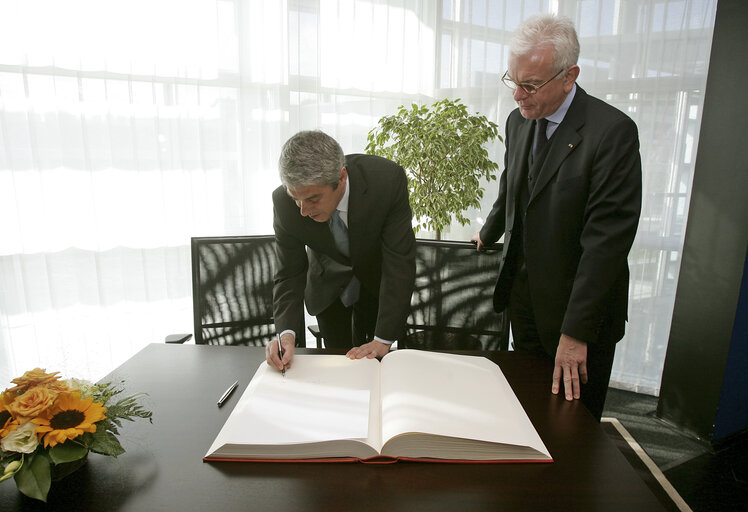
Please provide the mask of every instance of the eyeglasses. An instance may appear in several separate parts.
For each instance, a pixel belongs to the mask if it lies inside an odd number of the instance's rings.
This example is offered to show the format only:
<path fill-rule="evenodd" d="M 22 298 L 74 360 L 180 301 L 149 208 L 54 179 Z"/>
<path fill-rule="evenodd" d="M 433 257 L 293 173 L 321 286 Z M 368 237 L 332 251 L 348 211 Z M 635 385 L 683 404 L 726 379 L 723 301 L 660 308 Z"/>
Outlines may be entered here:
<path fill-rule="evenodd" d="M 530 83 L 516 83 L 512 78 L 508 76 L 508 69 L 504 74 L 500 80 L 509 88 L 514 91 L 519 87 L 526 93 L 530 95 L 534 95 L 543 87 L 557 77 L 566 70 L 564 69 L 559 70 L 555 75 L 546 81 L 539 85 L 535 85 Z"/>

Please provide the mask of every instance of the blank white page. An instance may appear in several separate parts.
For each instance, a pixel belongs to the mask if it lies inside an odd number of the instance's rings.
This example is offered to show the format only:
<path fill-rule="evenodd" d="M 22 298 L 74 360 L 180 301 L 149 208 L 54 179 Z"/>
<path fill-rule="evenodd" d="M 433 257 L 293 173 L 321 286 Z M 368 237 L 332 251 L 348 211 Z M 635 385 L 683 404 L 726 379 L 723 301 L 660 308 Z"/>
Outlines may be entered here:
<path fill-rule="evenodd" d="M 547 450 L 499 367 L 484 357 L 470 356 L 411 350 L 398 350 L 387 355 L 382 362 L 381 379 L 382 407 L 382 442 L 401 434 L 414 432 L 524 446 L 528 446 L 547 454 Z"/>
<path fill-rule="evenodd" d="M 378 400 L 379 361 L 373 360 L 349 360 L 345 356 L 329 355 L 296 355 L 285 377 L 263 362 L 218 435 L 208 453 L 225 444 L 260 444 L 279 445 L 316 442 L 343 439 L 368 439 L 371 424 L 379 425 Z M 370 422 L 370 412 L 376 410 L 377 417 Z M 372 387 L 378 396 L 370 396 Z M 375 433 L 379 443 L 379 428 Z"/>

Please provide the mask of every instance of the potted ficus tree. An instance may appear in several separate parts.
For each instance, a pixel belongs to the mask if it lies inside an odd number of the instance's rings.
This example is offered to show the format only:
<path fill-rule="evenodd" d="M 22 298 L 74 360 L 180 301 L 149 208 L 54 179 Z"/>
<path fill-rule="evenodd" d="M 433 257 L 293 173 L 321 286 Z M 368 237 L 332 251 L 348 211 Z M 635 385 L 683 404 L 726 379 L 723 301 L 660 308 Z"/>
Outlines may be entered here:
<path fill-rule="evenodd" d="M 498 135 L 498 126 L 482 115 L 471 115 L 466 106 L 459 100 L 442 99 L 429 106 L 412 104 L 410 108 L 400 106 L 396 114 L 382 117 L 368 135 L 367 153 L 385 157 L 398 163 L 405 169 L 408 175 L 411 208 L 417 223 L 415 231 L 422 229 L 434 230 L 436 239 L 440 241 L 442 231 L 455 220 L 464 226 L 470 221 L 463 213 L 470 207 L 478 208 L 484 192 L 480 179 L 490 181 L 496 179 L 497 164 L 490 159 L 484 145 L 498 137 L 501 142 L 503 138 Z"/>
<path fill-rule="evenodd" d="M 430 106 L 411 105 L 410 109 L 400 105 L 396 114 L 382 117 L 368 135 L 367 152 L 388 158 L 398 163 L 405 169 L 408 176 L 411 209 L 416 220 L 415 231 L 425 229 L 434 231 L 436 240 L 440 240 L 443 230 L 455 220 L 464 226 L 470 222 L 464 212 L 471 207 L 479 208 L 484 192 L 482 181 L 496 180 L 497 164 L 491 160 L 484 146 L 498 137 L 502 141 L 496 124 L 481 115 L 472 115 L 460 100 L 443 99 Z M 453 308 L 454 300 L 463 300 L 455 296 L 466 293 L 461 287 L 455 287 L 454 282 L 462 277 L 451 274 L 452 284 L 446 282 L 442 275 L 443 264 L 450 251 L 435 249 L 417 252 L 417 274 L 410 319 L 415 330 L 399 341 L 402 347 L 418 348 L 469 349 L 483 348 L 477 337 L 454 325 L 454 314 L 461 318 L 460 322 L 471 322 L 469 313 L 465 318 L 464 308 Z M 471 274 L 473 269 L 467 264 L 461 271 Z"/>

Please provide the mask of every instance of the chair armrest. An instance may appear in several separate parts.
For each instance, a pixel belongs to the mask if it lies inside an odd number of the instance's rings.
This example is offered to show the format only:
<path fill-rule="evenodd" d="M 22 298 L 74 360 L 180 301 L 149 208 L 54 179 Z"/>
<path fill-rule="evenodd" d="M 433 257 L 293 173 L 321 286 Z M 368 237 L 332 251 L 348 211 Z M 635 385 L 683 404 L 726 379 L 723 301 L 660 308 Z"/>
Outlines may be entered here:
<path fill-rule="evenodd" d="M 192 338 L 192 334 L 170 334 L 172 335 L 167 335 L 165 339 L 165 343 L 180 344 L 184 343 Z"/>

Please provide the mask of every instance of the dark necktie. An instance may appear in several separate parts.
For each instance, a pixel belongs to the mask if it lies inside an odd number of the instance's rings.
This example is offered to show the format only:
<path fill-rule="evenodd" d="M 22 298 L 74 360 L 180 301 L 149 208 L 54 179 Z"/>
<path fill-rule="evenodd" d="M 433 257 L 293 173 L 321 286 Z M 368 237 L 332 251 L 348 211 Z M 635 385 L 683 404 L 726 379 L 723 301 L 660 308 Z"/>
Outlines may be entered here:
<path fill-rule="evenodd" d="M 330 227 L 337 249 L 346 257 L 350 258 L 350 246 L 348 233 L 348 229 L 340 216 L 340 212 L 336 209 L 332 214 L 330 218 Z M 360 281 L 354 276 L 341 294 L 340 299 L 344 306 L 348 307 L 357 301 L 360 293 Z"/>
<path fill-rule="evenodd" d="M 548 123 L 548 119 L 542 118 L 543 119 L 536 120 L 534 138 L 527 177 L 528 196 L 523 198 L 523 202 L 526 206 L 527 199 L 533 188 L 538 169 L 535 164 L 548 140 L 546 135 L 546 131 Z"/>
<path fill-rule="evenodd" d="M 330 228 L 337 248 L 341 253 L 347 257 L 350 257 L 348 230 L 344 222 L 340 216 L 340 211 L 336 209 L 332 214 L 330 218 Z"/>
<path fill-rule="evenodd" d="M 547 130 L 548 120 L 543 118 L 536 121 L 535 135 L 533 149 L 533 158 L 534 160 L 548 141 L 546 133 Z"/>

